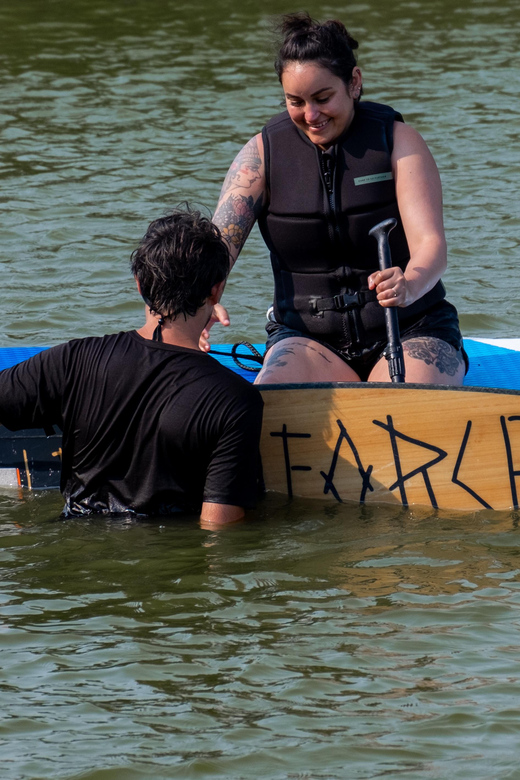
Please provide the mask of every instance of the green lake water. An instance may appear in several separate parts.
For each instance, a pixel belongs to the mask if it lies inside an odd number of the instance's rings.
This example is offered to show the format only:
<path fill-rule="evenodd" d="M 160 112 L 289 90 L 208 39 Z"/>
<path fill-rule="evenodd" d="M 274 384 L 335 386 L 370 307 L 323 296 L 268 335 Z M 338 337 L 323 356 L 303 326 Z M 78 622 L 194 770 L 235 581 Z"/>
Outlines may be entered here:
<path fill-rule="evenodd" d="M 59 494 L 0 494 L 0 779 L 7 780 L 161 780 L 165 778 L 438 778 L 520 778 L 520 534 L 517 514 L 483 512 L 465 515 L 292 501 L 270 494 L 246 523 L 222 532 L 202 531 L 193 520 L 140 523 L 59 521 Z M 280 106 L 281 94 L 273 69 L 273 17 L 295 7 L 279 2 L 135 0 L 5 0 L 0 6 L 0 194 L 2 206 L 0 257 L 0 346 L 55 344 L 70 338 L 139 326 L 143 311 L 127 269 L 129 256 L 149 221 L 185 199 L 213 209 L 227 167 L 238 150 Z M 359 40 L 366 98 L 392 104 L 426 137 L 442 174 L 449 251 L 448 296 L 458 309 L 467 336 L 520 337 L 520 312 L 517 300 L 520 221 L 518 174 L 520 163 L 520 7 L 516 1 L 371 0 L 346 4 L 309 3 L 304 8 L 318 18 L 340 17 Z M 229 330 L 214 334 L 215 341 L 261 340 L 272 288 L 267 252 L 255 230 L 231 276 L 224 297 L 233 321 Z"/>

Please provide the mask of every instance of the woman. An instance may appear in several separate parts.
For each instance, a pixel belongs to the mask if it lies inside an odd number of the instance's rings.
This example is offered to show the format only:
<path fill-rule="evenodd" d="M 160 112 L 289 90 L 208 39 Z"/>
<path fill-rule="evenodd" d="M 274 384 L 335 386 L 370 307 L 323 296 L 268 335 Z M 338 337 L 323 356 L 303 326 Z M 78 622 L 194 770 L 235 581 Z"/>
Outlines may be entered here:
<path fill-rule="evenodd" d="M 274 67 L 284 90 L 287 111 L 273 118 L 238 154 L 225 179 L 214 218 L 229 246 L 233 265 L 256 219 L 270 252 L 275 282 L 275 301 L 268 325 L 267 355 L 256 382 L 388 381 L 384 307 L 398 307 L 407 382 L 461 385 L 467 365 L 455 308 L 444 299 L 445 291 L 440 279 L 446 268 L 446 245 L 443 226 L 441 185 L 436 165 L 423 139 L 390 107 L 361 100 L 363 78 L 353 53 L 358 45 L 339 20 L 319 23 L 304 13 L 285 16 L 281 27 L 284 38 Z M 399 221 L 390 236 L 393 268 L 378 271 L 377 242 L 367 234 L 374 225 L 392 216 Z M 213 317 L 227 325 L 227 313 L 220 306 Z"/>

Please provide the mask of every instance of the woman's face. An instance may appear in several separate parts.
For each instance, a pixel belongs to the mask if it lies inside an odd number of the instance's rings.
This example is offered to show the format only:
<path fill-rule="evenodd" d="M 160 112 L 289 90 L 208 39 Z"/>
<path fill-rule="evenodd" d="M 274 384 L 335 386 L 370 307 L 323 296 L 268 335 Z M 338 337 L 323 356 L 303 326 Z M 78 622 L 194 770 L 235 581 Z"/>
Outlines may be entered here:
<path fill-rule="evenodd" d="M 288 63 L 282 75 L 282 85 L 289 114 L 296 126 L 302 130 L 313 143 L 326 149 L 350 124 L 354 116 L 354 99 L 359 96 L 361 85 L 361 73 L 358 67 L 353 68 L 352 81 L 348 88 L 343 81 L 326 68 L 314 62 L 295 62 Z"/>

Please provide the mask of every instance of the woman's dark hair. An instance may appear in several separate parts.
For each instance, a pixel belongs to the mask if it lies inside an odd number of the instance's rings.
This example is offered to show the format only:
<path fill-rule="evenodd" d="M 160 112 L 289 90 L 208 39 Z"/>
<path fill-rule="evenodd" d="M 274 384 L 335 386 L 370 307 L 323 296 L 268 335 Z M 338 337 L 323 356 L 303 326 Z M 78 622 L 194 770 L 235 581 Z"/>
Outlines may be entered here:
<path fill-rule="evenodd" d="M 211 293 L 213 286 L 220 283 L 228 276 L 230 262 L 229 251 L 217 227 L 206 217 L 186 204 L 186 209 L 177 209 L 172 213 L 151 222 L 144 237 L 131 256 L 131 271 L 139 282 L 143 298 L 152 311 L 172 320 L 182 314 L 185 318 L 194 315 Z"/>
<path fill-rule="evenodd" d="M 352 79 L 352 72 L 357 63 L 354 52 L 358 47 L 358 43 L 349 33 L 341 21 L 337 20 L 331 20 L 321 23 L 312 19 L 307 12 L 283 15 L 278 28 L 283 38 L 275 63 L 275 69 L 281 83 L 283 72 L 289 62 L 304 62 L 313 61 L 330 71 L 344 82 L 348 88 Z"/>

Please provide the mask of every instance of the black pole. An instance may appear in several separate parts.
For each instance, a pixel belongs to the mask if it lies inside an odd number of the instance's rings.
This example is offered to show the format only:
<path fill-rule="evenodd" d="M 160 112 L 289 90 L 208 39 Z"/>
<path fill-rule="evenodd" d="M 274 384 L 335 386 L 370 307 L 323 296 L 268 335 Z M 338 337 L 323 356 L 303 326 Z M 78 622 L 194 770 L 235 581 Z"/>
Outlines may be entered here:
<path fill-rule="evenodd" d="M 398 315 L 396 307 L 384 307 L 386 329 L 388 344 L 384 354 L 387 360 L 391 381 L 395 383 L 403 383 L 405 379 L 405 370 L 403 352 L 400 337 Z M 379 223 L 370 230 L 368 234 L 372 236 L 378 241 L 378 250 L 379 266 L 381 271 L 392 267 L 391 255 L 388 236 L 391 230 L 396 226 L 397 222 L 396 218 L 390 218 Z"/>

